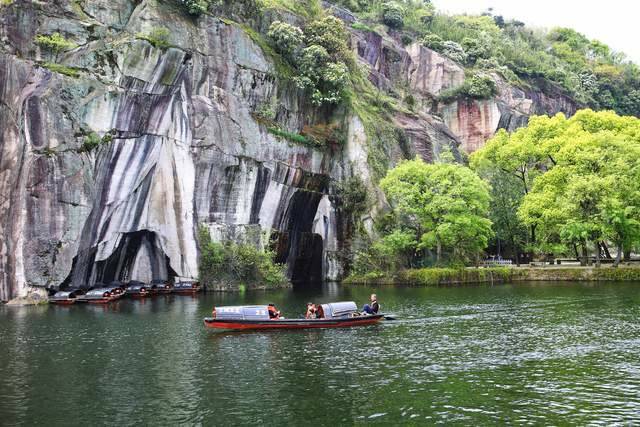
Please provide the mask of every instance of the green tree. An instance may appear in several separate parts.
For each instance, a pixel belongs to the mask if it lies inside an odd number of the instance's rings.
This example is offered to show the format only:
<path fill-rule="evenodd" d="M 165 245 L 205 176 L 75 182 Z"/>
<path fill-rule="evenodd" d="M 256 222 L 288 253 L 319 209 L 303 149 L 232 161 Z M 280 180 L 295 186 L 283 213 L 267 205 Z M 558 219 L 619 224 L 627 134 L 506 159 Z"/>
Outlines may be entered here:
<path fill-rule="evenodd" d="M 485 249 L 492 234 L 491 222 L 488 218 L 490 196 L 488 186 L 472 171 L 466 167 L 455 164 L 426 164 L 421 159 L 404 162 L 388 172 L 380 185 L 392 207 L 396 222 L 396 230 L 413 231 L 417 250 L 436 250 L 436 262 L 441 263 L 444 253 L 448 253 L 450 262 L 468 262 L 475 259 Z"/>
<path fill-rule="evenodd" d="M 404 17 L 405 11 L 401 4 L 397 2 L 392 1 L 384 4 L 382 12 L 382 19 L 383 23 L 391 28 L 398 29 L 402 28 L 404 24 Z"/>
<path fill-rule="evenodd" d="M 280 21 L 274 21 L 270 26 L 267 34 L 271 41 L 276 51 L 289 59 L 294 59 L 296 53 L 301 47 L 303 43 L 303 33 L 300 28 Z"/>
<path fill-rule="evenodd" d="M 471 156 L 471 166 L 485 176 L 490 169 L 500 170 L 517 178 L 524 198 L 518 212 L 520 219 L 531 228 L 530 244 L 536 244 L 541 251 L 555 251 L 563 244 L 570 248 L 579 246 L 585 259 L 588 252 L 588 245 L 592 244 L 598 258 L 605 241 L 613 241 L 619 248 L 619 253 L 631 246 L 636 239 L 636 223 L 640 204 L 636 188 L 639 178 L 640 120 L 630 117 L 622 117 L 612 112 L 594 112 L 590 110 L 581 110 L 568 120 L 562 115 L 532 118 L 528 126 L 510 134 L 501 131 L 482 149 Z M 535 237 L 539 231 L 539 242 Z"/>

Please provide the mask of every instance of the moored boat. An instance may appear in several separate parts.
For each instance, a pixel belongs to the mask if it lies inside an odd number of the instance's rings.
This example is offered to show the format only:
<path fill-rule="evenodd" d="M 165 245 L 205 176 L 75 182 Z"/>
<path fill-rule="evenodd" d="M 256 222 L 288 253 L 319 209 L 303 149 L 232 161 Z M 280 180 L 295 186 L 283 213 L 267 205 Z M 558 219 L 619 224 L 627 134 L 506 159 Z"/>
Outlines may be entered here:
<path fill-rule="evenodd" d="M 201 291 L 201 287 L 198 281 L 194 279 L 182 278 L 176 278 L 173 289 L 173 293 L 184 294 L 193 294 L 197 293 Z"/>
<path fill-rule="evenodd" d="M 173 288 L 173 286 L 166 280 L 158 279 L 154 279 L 149 283 L 152 293 L 161 294 L 168 294 L 172 292 Z"/>
<path fill-rule="evenodd" d="M 78 301 L 78 297 L 83 295 L 84 291 L 80 289 L 74 289 L 70 290 L 62 290 L 57 292 L 49 298 L 49 302 L 54 304 L 61 305 L 70 305 L 75 303 Z"/>
<path fill-rule="evenodd" d="M 86 302 L 92 304 L 105 304 L 119 299 L 122 295 L 121 293 L 117 293 L 117 288 L 95 288 L 90 290 L 85 294 L 77 298 L 77 302 Z"/>
<path fill-rule="evenodd" d="M 205 327 L 217 329 L 240 330 L 287 329 L 320 328 L 330 328 L 360 326 L 374 324 L 380 321 L 385 316 L 381 314 L 363 314 L 359 312 L 355 303 L 350 302 L 341 302 L 322 304 L 323 317 L 312 319 L 291 319 L 279 317 L 273 319 L 269 314 L 269 309 L 268 305 L 250 306 L 234 306 L 218 307 L 213 309 L 212 316 L 204 319 Z"/>
<path fill-rule="evenodd" d="M 136 298 L 143 298 L 151 295 L 150 289 L 148 287 L 144 282 L 137 281 L 133 280 L 135 281 L 130 281 L 125 291 L 126 295 Z"/>

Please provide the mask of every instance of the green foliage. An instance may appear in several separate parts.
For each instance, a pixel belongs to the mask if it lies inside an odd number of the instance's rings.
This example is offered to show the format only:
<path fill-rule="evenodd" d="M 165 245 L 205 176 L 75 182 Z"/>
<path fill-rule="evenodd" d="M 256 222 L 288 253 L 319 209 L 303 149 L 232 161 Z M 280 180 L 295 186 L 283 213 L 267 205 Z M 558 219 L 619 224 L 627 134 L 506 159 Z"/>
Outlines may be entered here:
<path fill-rule="evenodd" d="M 354 63 L 352 56 L 347 44 L 347 32 L 342 21 L 332 16 L 328 16 L 310 23 L 303 32 L 300 28 L 276 21 L 271 25 L 268 33 L 272 46 L 285 57 L 297 73 L 293 79 L 297 86 L 309 93 L 312 103 L 319 106 L 325 104 L 337 104 L 345 98 L 345 90 L 349 83 L 349 66 Z"/>
<path fill-rule="evenodd" d="M 356 30 L 372 32 L 375 33 L 376 31 L 369 26 L 363 23 L 359 22 L 355 22 L 351 24 L 351 27 Z"/>
<path fill-rule="evenodd" d="M 402 28 L 404 24 L 404 16 L 405 12 L 403 7 L 397 2 L 393 1 L 384 4 L 382 14 L 382 19 L 383 23 L 391 28 L 398 29 Z"/>
<path fill-rule="evenodd" d="M 166 27 L 154 27 L 147 33 L 137 33 L 136 38 L 148 41 L 150 43 L 157 48 L 165 49 L 170 46 L 169 42 L 169 38 L 170 32 Z"/>
<path fill-rule="evenodd" d="M 79 73 L 78 69 L 71 67 L 49 62 L 47 62 L 42 64 L 43 67 L 48 69 L 53 72 L 65 75 L 74 78 L 78 77 Z"/>
<path fill-rule="evenodd" d="M 436 34 L 427 34 L 422 38 L 421 43 L 426 47 L 439 52 L 442 51 L 444 42 L 442 38 Z"/>
<path fill-rule="evenodd" d="M 584 109 L 568 120 L 561 114 L 554 117 L 533 117 L 528 126 L 510 134 L 501 131 L 482 149 L 472 155 L 471 163 L 474 168 L 486 170 L 493 167 L 517 178 L 524 198 L 518 210 L 519 219 L 532 229 L 532 241 L 540 252 L 575 252 L 579 246 L 583 254 L 587 253 L 589 245 L 604 241 L 614 242 L 621 252 L 640 242 L 640 192 L 637 187 L 640 177 L 640 120 L 630 117 L 621 117 L 612 112 L 595 112 Z M 537 230 L 538 242 L 534 240 L 533 230 Z"/>
<path fill-rule="evenodd" d="M 494 80 L 490 76 L 481 74 L 474 74 L 469 77 L 467 77 L 462 85 L 442 92 L 439 96 L 439 100 L 443 102 L 449 102 L 457 98 L 486 99 L 494 97 L 497 93 L 497 88 Z"/>
<path fill-rule="evenodd" d="M 212 3 L 216 2 L 213 0 L 175 0 L 181 6 L 191 15 L 195 16 L 199 16 L 207 11 Z"/>
<path fill-rule="evenodd" d="M 222 280 L 252 284 L 264 285 L 268 287 L 281 286 L 287 282 L 284 272 L 284 266 L 274 262 L 274 254 L 269 251 L 262 251 L 250 245 L 213 242 L 207 230 L 203 227 L 199 232 L 200 254 L 199 274 L 201 280 L 205 283 L 214 283 Z"/>
<path fill-rule="evenodd" d="M 314 142 L 299 134 L 286 131 L 276 127 L 268 127 L 267 129 L 269 133 L 273 134 L 273 135 L 281 137 L 295 143 L 306 145 L 314 147 L 317 145 Z"/>
<path fill-rule="evenodd" d="M 348 38 L 348 34 L 341 20 L 333 16 L 327 16 L 327 17 L 311 22 L 304 30 L 305 41 L 308 46 L 320 46 L 324 48 L 329 55 L 332 62 L 340 62 L 347 63 L 352 60 L 349 48 L 347 42 Z"/>
<path fill-rule="evenodd" d="M 358 176 L 353 176 L 342 182 L 338 187 L 338 193 L 340 197 L 340 206 L 347 214 L 351 215 L 353 219 L 367 211 L 372 201 L 367 188 L 363 180 Z"/>
<path fill-rule="evenodd" d="M 84 152 L 88 153 L 96 149 L 101 145 L 111 142 L 113 137 L 111 133 L 106 133 L 101 139 L 97 133 L 92 131 L 84 137 L 83 145 L 78 149 L 78 152 Z"/>
<path fill-rule="evenodd" d="M 492 234 L 491 223 L 487 218 L 489 207 L 489 190 L 487 185 L 468 168 L 455 164 L 426 164 L 421 159 L 404 162 L 388 172 L 380 185 L 393 209 L 382 226 L 382 238 L 373 243 L 368 250 L 357 253 L 354 268 L 355 273 L 373 269 L 381 269 L 389 273 L 423 264 L 435 251 L 435 262 L 466 263 L 476 260 L 487 244 Z"/>
<path fill-rule="evenodd" d="M 523 270 L 495 267 L 497 268 L 425 268 L 404 270 L 392 275 L 386 274 L 381 271 L 371 271 L 364 273 L 351 275 L 342 283 L 349 284 L 397 284 L 417 286 L 432 286 L 458 284 L 497 283 L 510 282 L 526 278 L 527 272 Z"/>
<path fill-rule="evenodd" d="M 60 34 L 60 33 L 56 32 L 51 35 L 37 35 L 35 38 L 35 43 L 46 49 L 50 50 L 56 53 L 76 48 L 78 45 L 75 43 L 66 39 Z"/>
<path fill-rule="evenodd" d="M 462 46 L 456 42 L 452 41 L 443 41 L 441 49 L 441 53 L 453 60 L 460 63 L 465 63 L 467 60 L 467 55 Z"/>
<path fill-rule="evenodd" d="M 292 60 L 295 59 L 296 54 L 301 48 L 304 36 L 302 30 L 298 27 L 278 21 L 274 21 L 270 26 L 267 35 L 271 40 L 275 50 L 284 56 Z"/>
<path fill-rule="evenodd" d="M 597 109 L 613 109 L 621 114 L 640 116 L 640 103 L 636 94 L 629 96 L 633 91 L 640 91 L 640 67 L 626 60 L 624 55 L 616 52 L 597 40 L 591 40 L 572 29 L 558 28 L 548 31 L 527 28 L 523 23 L 486 13 L 481 16 L 463 15 L 452 16 L 435 12 L 432 2 L 417 0 L 400 0 L 394 1 L 375 0 L 366 2 L 345 1 L 339 2 L 351 7 L 366 24 L 383 20 L 393 28 L 402 28 L 402 37 L 421 40 L 424 45 L 439 52 L 464 65 L 498 72 L 509 82 L 520 85 L 536 86 L 541 90 L 556 96 L 564 91 L 578 102 Z"/>

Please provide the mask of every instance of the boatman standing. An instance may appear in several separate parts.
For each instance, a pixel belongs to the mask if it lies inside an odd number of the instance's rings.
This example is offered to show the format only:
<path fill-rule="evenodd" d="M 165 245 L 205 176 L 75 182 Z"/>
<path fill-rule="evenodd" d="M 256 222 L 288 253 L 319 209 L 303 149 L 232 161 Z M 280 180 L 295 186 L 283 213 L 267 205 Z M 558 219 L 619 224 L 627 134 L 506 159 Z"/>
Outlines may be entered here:
<path fill-rule="evenodd" d="M 370 299 L 371 304 L 365 304 L 362 311 L 365 313 L 370 314 L 377 314 L 379 310 L 379 305 L 378 303 L 376 294 L 371 294 Z"/>

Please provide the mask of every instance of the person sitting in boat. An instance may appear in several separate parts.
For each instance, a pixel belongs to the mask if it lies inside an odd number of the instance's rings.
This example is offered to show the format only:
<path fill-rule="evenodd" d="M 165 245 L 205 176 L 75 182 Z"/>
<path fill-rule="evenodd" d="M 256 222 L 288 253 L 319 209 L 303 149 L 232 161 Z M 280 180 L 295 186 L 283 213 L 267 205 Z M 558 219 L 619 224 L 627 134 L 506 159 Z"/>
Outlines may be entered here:
<path fill-rule="evenodd" d="M 307 308 L 305 316 L 305 319 L 313 319 L 317 318 L 317 309 L 315 304 L 310 302 L 308 303 L 307 304 Z"/>
<path fill-rule="evenodd" d="M 269 316 L 270 319 L 276 319 L 280 318 L 281 313 L 276 308 L 274 304 L 268 304 L 268 308 Z"/>
<path fill-rule="evenodd" d="M 368 314 L 377 314 L 379 310 L 379 304 L 377 300 L 377 295 L 375 294 L 371 294 L 370 299 L 371 304 L 365 304 L 363 307 L 362 312 Z"/>

